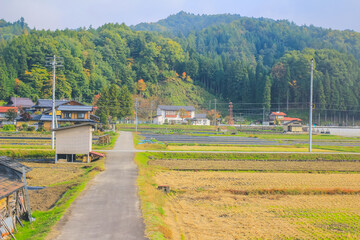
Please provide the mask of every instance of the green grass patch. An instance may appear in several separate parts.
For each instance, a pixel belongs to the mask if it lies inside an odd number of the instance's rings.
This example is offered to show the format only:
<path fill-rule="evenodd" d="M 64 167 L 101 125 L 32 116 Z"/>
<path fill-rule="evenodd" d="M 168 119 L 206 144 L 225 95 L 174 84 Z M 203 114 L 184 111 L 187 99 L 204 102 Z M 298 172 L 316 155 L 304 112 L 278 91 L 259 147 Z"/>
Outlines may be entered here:
<path fill-rule="evenodd" d="M 158 167 L 147 165 L 148 159 L 147 154 L 141 153 L 137 153 L 135 156 L 135 161 L 139 168 L 139 175 L 137 180 L 137 184 L 139 189 L 139 194 L 141 201 L 141 205 L 142 213 L 146 227 L 145 233 L 148 238 L 160 240 L 165 239 L 172 239 L 172 233 L 170 229 L 166 224 L 163 218 L 165 214 L 163 207 L 164 206 L 167 195 L 161 191 L 157 190 L 157 186 L 153 177 L 156 171 L 160 171 Z"/>
<path fill-rule="evenodd" d="M 8 150 L 1 149 L 0 151 L 0 155 L 15 158 L 25 159 L 30 158 L 54 158 L 55 156 L 55 150 L 39 150 L 19 149 L 6 149 Z"/>
<path fill-rule="evenodd" d="M 109 150 L 113 149 L 116 141 L 120 134 L 121 133 L 115 132 L 110 132 L 106 134 L 110 134 L 110 143 L 106 145 L 94 144 L 93 145 L 93 150 Z"/>
<path fill-rule="evenodd" d="M 220 160 L 233 160 L 231 159 L 240 160 L 287 160 L 297 161 L 305 160 L 303 161 L 315 160 L 332 161 L 330 160 L 339 161 L 360 161 L 360 154 L 335 154 L 297 153 L 230 153 L 208 153 L 170 152 L 161 152 L 155 153 L 146 153 L 150 159 L 191 159 L 195 160 L 197 159 L 202 160 L 206 159 L 213 160 L 219 159 Z"/>

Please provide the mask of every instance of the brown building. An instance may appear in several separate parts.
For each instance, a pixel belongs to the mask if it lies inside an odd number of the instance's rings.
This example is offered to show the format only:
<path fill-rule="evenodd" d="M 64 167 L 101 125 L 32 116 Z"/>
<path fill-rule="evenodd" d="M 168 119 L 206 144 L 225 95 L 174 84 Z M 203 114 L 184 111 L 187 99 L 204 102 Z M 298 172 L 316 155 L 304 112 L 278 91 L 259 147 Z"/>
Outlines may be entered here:
<path fill-rule="evenodd" d="M 27 204 L 25 190 L 25 183 L 23 182 L 22 175 L 23 167 L 26 173 L 32 169 L 21 164 L 16 161 L 4 156 L 0 156 L 0 219 L 2 219 L 5 221 L 0 221 L 0 236 L 5 237 L 11 235 L 15 231 L 17 218 L 21 219 L 20 218 L 22 214 L 30 210 L 30 208 Z"/>

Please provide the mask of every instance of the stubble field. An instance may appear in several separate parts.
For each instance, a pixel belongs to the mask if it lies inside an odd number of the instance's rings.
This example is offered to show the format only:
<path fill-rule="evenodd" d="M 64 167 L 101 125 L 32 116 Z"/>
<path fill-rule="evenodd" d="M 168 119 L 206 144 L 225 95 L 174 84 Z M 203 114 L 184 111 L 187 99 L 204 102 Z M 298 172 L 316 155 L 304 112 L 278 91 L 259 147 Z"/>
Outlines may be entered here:
<path fill-rule="evenodd" d="M 168 197 L 164 207 L 165 215 L 165 220 L 172 232 L 172 239 L 324 239 L 360 239 L 360 203 L 359 199 L 360 181 L 360 174 L 321 174 L 299 173 L 261 173 L 239 172 L 196 172 L 162 171 L 155 175 L 157 185 L 169 185 L 173 191 Z"/>

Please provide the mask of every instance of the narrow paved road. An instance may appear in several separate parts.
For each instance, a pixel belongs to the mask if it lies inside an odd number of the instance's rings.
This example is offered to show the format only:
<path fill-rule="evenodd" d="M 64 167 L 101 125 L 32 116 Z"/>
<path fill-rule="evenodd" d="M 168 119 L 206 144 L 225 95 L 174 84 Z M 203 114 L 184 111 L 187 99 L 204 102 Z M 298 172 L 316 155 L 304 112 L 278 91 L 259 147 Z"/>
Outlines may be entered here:
<path fill-rule="evenodd" d="M 140 209 L 140 205 L 137 193 L 136 179 L 138 174 L 137 167 L 133 160 L 134 156 L 134 152 L 108 152 L 106 162 L 106 171 L 97 176 L 83 195 L 76 200 L 65 218 L 66 220 L 65 224 L 58 229 L 60 233 L 56 240 L 84 239 L 88 240 L 95 239 L 110 239 L 139 240 L 146 239 L 144 236 L 144 225 Z M 120 136 L 117 141 L 114 148 L 116 150 L 133 150 L 133 142 L 131 132 L 121 132 Z"/>

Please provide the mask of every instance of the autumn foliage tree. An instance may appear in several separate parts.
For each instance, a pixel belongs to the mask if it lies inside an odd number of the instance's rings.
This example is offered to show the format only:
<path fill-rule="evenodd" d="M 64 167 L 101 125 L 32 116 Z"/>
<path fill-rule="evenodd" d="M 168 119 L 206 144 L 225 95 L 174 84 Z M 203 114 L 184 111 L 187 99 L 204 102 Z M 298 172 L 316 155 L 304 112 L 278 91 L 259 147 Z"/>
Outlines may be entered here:
<path fill-rule="evenodd" d="M 137 85 L 137 90 L 139 94 L 144 95 L 144 93 L 146 89 L 146 84 L 143 79 L 139 79 L 141 80 L 138 80 Z"/>

